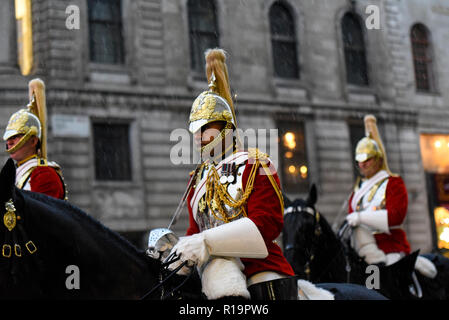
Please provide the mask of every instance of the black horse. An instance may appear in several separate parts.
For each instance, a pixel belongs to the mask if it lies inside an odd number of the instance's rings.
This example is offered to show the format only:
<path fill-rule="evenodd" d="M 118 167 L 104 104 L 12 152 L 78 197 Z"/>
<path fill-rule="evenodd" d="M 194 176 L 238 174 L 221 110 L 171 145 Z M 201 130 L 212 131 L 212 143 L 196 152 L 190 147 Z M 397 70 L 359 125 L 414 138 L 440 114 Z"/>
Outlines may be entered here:
<path fill-rule="evenodd" d="M 349 243 L 349 239 L 336 235 L 327 221 L 315 208 L 317 197 L 316 187 L 312 185 L 307 200 L 297 199 L 293 202 L 285 197 L 285 203 L 286 213 L 284 217 L 283 242 L 284 254 L 296 273 L 301 277 L 312 282 L 342 282 L 369 285 L 376 289 L 388 298 L 397 299 L 415 299 L 422 288 L 422 299 L 447 299 L 448 280 L 449 260 L 439 255 L 428 254 L 424 256 L 434 262 L 438 269 L 438 276 L 434 279 L 430 279 L 413 270 L 418 252 L 414 252 L 395 263 L 389 266 L 378 266 L 377 270 L 371 269 L 365 261 L 361 259 Z M 377 288 L 373 278 L 375 270 L 379 271 L 379 282 Z M 410 286 L 414 291 L 413 295 L 410 290 Z"/>
<path fill-rule="evenodd" d="M 65 201 L 56 199 L 42 194 L 20 190 L 15 187 L 15 165 L 10 158 L 0 173 L 0 205 L 4 211 L 3 224 L 0 228 L 1 249 L 0 262 L 0 299 L 139 299 L 143 298 L 155 300 L 166 299 L 178 299 L 201 300 L 205 298 L 201 291 L 201 283 L 197 273 L 193 272 L 189 277 L 175 275 L 167 279 L 168 270 L 162 266 L 161 262 L 147 256 L 145 251 L 138 249 L 118 234 L 108 229 L 99 222 L 78 208 Z M 335 299 L 386 299 L 380 295 L 373 295 L 371 291 L 361 286 L 329 283 L 320 286 L 334 293 Z"/>
<path fill-rule="evenodd" d="M 56 299 L 139 299 L 159 284 L 162 270 L 160 261 L 147 257 L 144 251 L 138 249 L 118 234 L 110 230 L 84 212 L 67 202 L 36 193 L 19 190 L 15 186 L 15 167 L 13 161 L 9 159 L 0 173 L 0 200 L 1 210 L 5 213 L 3 226 L 0 226 L 0 298 L 7 299 L 23 298 Z M 177 275 L 147 297 L 157 299 L 183 281 L 184 277 Z M 189 292 L 185 293 L 185 297 L 201 297 L 199 279 L 191 278 L 188 287 Z"/>

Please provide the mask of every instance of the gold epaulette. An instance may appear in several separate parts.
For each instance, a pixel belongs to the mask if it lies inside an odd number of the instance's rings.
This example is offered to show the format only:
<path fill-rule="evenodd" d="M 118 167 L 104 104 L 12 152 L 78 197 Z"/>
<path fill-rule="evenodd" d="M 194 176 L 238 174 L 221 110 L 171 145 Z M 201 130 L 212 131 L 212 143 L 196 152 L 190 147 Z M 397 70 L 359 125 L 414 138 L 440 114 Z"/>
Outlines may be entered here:
<path fill-rule="evenodd" d="M 280 201 L 282 213 L 284 210 L 284 202 L 282 192 L 280 188 L 276 182 L 273 177 L 273 174 L 270 169 L 267 165 L 269 158 L 268 154 L 261 152 L 259 149 L 255 148 L 250 148 L 252 149 L 248 149 L 248 158 L 250 162 L 252 158 L 255 162 L 259 162 L 272 185 Z"/>
<path fill-rule="evenodd" d="M 269 157 L 269 155 L 260 151 L 258 148 L 249 148 L 248 151 L 248 157 L 249 159 L 258 160 L 261 162 L 262 162 L 266 163 Z"/>

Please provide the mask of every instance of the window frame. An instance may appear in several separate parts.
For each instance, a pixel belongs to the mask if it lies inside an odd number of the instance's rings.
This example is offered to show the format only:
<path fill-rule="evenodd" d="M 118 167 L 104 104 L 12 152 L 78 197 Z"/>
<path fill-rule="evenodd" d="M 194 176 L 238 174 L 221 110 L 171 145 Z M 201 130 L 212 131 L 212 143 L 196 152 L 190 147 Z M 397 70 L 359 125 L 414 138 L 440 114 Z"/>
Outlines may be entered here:
<path fill-rule="evenodd" d="M 280 158 L 278 174 L 281 181 L 282 189 L 285 194 L 307 194 L 312 183 L 312 176 L 314 173 L 314 169 L 310 163 L 309 146 L 310 142 L 307 136 L 308 130 L 306 120 L 292 120 L 285 117 L 279 117 L 276 121 L 279 137 L 279 160 Z M 302 150 L 297 151 L 303 154 L 303 161 L 307 168 L 307 178 L 303 179 L 305 184 L 301 186 L 301 180 L 297 183 L 291 184 L 287 181 L 285 171 L 286 162 L 284 155 L 285 151 L 290 151 L 285 148 L 283 144 L 283 138 L 284 134 L 291 131 L 297 134 L 301 131 L 303 145 Z"/>
<path fill-rule="evenodd" d="M 411 26 L 410 31 L 410 41 L 412 57 L 413 71 L 414 78 L 415 84 L 415 89 L 417 93 L 436 93 L 436 87 L 434 69 L 434 65 L 435 61 L 433 52 L 433 48 L 430 31 L 427 26 L 422 23 L 416 23 Z M 419 86 L 418 73 L 423 70 L 417 70 L 417 64 L 416 47 L 417 41 L 414 41 L 413 37 L 413 33 L 416 28 L 422 29 L 418 31 L 424 32 L 424 48 L 419 48 L 424 50 L 424 56 L 420 56 L 420 58 L 424 59 L 425 68 L 425 72 L 427 76 L 427 89 Z"/>
<path fill-rule="evenodd" d="M 87 0 L 87 8 L 88 16 L 87 14 L 88 34 L 88 61 L 93 64 L 98 65 L 112 65 L 121 66 L 125 64 L 126 60 L 126 55 L 124 43 L 124 33 L 123 10 L 123 0 L 108 0 L 104 2 L 110 5 L 115 5 L 110 2 L 115 1 L 115 4 L 119 7 L 115 9 L 117 9 L 120 14 L 118 17 L 114 15 L 111 20 L 100 20 L 91 18 L 92 10 L 90 5 L 91 1 L 103 1 L 101 0 Z M 109 61 L 101 61 L 93 59 L 93 47 L 92 43 L 94 42 L 92 31 L 92 24 L 97 25 L 112 25 L 119 33 L 111 31 L 111 36 L 112 34 L 114 40 L 113 44 L 114 48 L 113 52 L 114 57 L 113 62 Z"/>
<path fill-rule="evenodd" d="M 361 18 L 356 12 L 350 11 L 345 11 L 342 15 L 339 21 L 340 27 L 340 34 L 342 46 L 343 61 L 345 68 L 345 76 L 344 80 L 347 86 L 354 86 L 362 88 L 369 88 L 371 84 L 371 80 L 368 63 L 368 54 L 364 30 Z M 354 52 L 362 57 L 362 63 L 361 70 L 358 70 L 357 75 L 359 76 L 364 74 L 362 82 L 353 82 L 349 79 L 351 74 L 348 64 L 348 52 Z M 359 32 L 359 37 L 362 41 L 355 46 L 347 44 L 345 31 L 344 22 L 347 17 L 351 17 L 353 21 L 357 23 L 358 28 L 353 30 L 354 31 Z"/>
<path fill-rule="evenodd" d="M 299 58 L 298 41 L 297 22 L 293 11 L 289 4 L 284 1 L 275 1 L 268 7 L 268 27 L 270 38 L 271 54 L 272 58 L 271 60 L 273 73 L 274 77 L 279 79 L 294 80 L 299 80 L 301 77 L 301 71 Z M 293 51 L 292 55 L 294 58 L 294 69 L 293 76 L 286 76 L 281 74 L 280 67 L 277 63 L 279 59 L 276 59 L 275 50 L 275 43 L 288 45 L 292 46 Z M 275 34 L 272 27 L 273 25 L 273 21 L 272 10 L 277 7 L 284 11 L 289 17 L 291 20 L 292 35 L 285 35 Z"/>
<path fill-rule="evenodd" d="M 187 23 L 189 42 L 189 55 L 190 63 L 189 65 L 190 71 L 196 74 L 201 75 L 205 73 L 204 66 L 205 65 L 204 58 L 204 50 L 209 48 L 202 49 L 198 47 L 198 44 L 202 42 L 198 40 L 200 37 L 203 39 L 208 36 L 216 39 L 216 44 L 209 46 L 212 47 L 220 47 L 220 37 L 218 15 L 218 11 L 217 4 L 215 0 L 208 0 L 207 2 L 211 5 L 213 12 L 213 19 L 212 23 L 214 24 L 212 31 L 209 31 L 192 29 L 192 20 L 195 20 L 191 17 L 198 17 L 198 13 L 204 14 L 201 9 L 196 12 L 192 10 L 192 4 L 198 4 L 198 0 L 187 0 L 186 6 L 187 10 Z M 197 59 L 199 60 L 198 65 L 195 65 Z M 194 37 L 193 34 L 197 34 L 197 37 Z M 198 33 L 200 33 L 199 37 Z"/>
<path fill-rule="evenodd" d="M 96 118 L 91 120 L 91 125 L 92 139 L 91 144 L 92 148 L 93 180 L 98 183 L 129 183 L 135 181 L 134 177 L 135 171 L 133 167 L 132 146 L 132 123 L 129 121 L 120 119 L 102 118 Z M 97 169 L 98 167 L 98 162 L 101 162 L 101 158 L 99 161 L 97 158 L 97 140 L 95 127 L 96 125 L 113 126 L 127 126 L 127 137 L 125 138 L 127 141 L 127 147 L 124 153 L 126 155 L 127 169 L 128 171 L 124 178 L 118 178 L 113 179 L 107 178 L 99 178 Z"/>

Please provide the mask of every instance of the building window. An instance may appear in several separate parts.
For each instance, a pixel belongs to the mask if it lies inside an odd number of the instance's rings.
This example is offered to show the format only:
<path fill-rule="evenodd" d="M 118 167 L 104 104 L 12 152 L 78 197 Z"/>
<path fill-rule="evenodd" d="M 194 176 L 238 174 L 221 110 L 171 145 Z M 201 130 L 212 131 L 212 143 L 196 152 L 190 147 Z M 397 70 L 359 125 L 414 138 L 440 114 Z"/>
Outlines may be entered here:
<path fill-rule="evenodd" d="M 431 47 L 429 39 L 429 34 L 426 27 L 421 24 L 415 24 L 411 29 L 411 40 L 413 59 L 415 73 L 415 77 L 416 89 L 419 91 L 426 91 L 424 92 L 432 91 L 432 78 L 431 74 L 432 70 L 432 58 Z"/>
<path fill-rule="evenodd" d="M 306 152 L 304 129 L 303 123 L 297 122 L 281 121 L 283 122 L 278 124 L 280 137 L 280 150 L 281 154 L 280 158 L 282 186 L 283 186 L 284 192 L 293 194 L 306 193 L 309 191 L 309 173 Z"/>
<path fill-rule="evenodd" d="M 215 48 L 219 46 L 219 39 L 216 16 L 216 8 L 213 0 L 188 0 L 188 7 L 189 34 L 190 42 L 191 69 L 200 73 L 204 71 L 205 60 L 204 55 L 205 51 L 210 48 Z"/>
<path fill-rule="evenodd" d="M 113 124 L 104 122 L 93 123 L 94 156 L 95 154 L 95 176 L 96 180 L 107 181 L 127 181 L 132 180 L 130 152 L 130 124 L 118 123 Z"/>
<path fill-rule="evenodd" d="M 269 15 L 271 39 L 273 59 L 274 71 L 276 76 L 282 78 L 299 78 L 299 71 L 297 57 L 297 48 L 295 26 L 293 16 L 286 6 L 280 2 L 276 2 L 271 7 L 269 11 Z"/>
<path fill-rule="evenodd" d="M 366 53 L 362 28 L 359 17 L 357 15 L 348 12 L 343 16 L 342 23 L 342 32 L 344 52 L 346 71 L 346 80 L 348 84 L 366 86 L 369 84 L 367 70 Z"/>
<path fill-rule="evenodd" d="M 122 21 L 121 0 L 88 0 L 89 34 L 90 56 L 90 61 L 95 63 L 118 64 L 124 64 L 124 55 L 122 27 Z"/>

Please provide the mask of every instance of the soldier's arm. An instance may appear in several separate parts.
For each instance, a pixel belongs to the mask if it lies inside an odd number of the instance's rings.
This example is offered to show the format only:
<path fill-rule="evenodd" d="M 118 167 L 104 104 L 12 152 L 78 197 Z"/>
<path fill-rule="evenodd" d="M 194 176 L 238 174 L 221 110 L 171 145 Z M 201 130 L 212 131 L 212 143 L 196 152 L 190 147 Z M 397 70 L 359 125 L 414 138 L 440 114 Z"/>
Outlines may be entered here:
<path fill-rule="evenodd" d="M 247 215 L 255 224 L 258 228 L 266 242 L 271 242 L 277 238 L 282 230 L 283 226 L 283 215 L 282 208 L 279 197 L 266 172 L 260 167 L 255 179 L 254 186 L 251 194 L 248 199 L 247 206 Z M 248 178 L 248 174 L 251 170 L 251 165 L 248 163 L 243 176 L 243 185 L 245 186 Z M 280 185 L 279 179 L 277 173 L 273 172 L 272 176 L 277 185 Z"/>
<path fill-rule="evenodd" d="M 388 214 L 388 222 L 389 226 L 394 226 L 402 224 L 405 218 L 407 210 L 408 204 L 408 197 L 406 187 L 401 177 L 391 177 L 388 182 L 386 192 L 386 207 Z"/>

